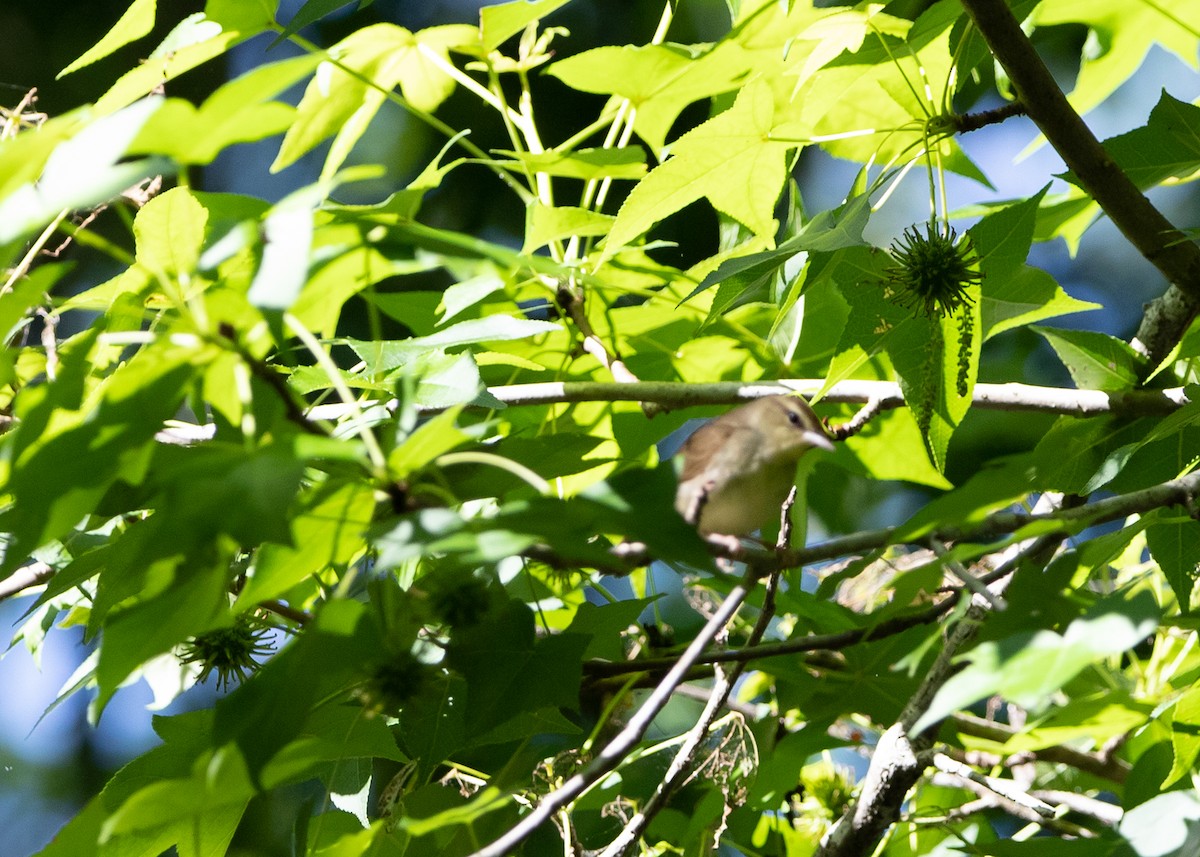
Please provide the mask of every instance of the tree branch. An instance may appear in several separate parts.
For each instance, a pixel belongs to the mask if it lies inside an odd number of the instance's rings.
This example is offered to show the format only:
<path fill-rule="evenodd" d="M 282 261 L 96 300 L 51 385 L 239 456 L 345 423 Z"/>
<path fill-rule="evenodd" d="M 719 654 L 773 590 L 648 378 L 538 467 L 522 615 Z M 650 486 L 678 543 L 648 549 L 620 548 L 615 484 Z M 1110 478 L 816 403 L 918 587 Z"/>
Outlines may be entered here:
<path fill-rule="evenodd" d="M 1073 108 L 1021 28 L 1005 0 L 962 0 L 962 5 L 1009 76 L 1023 106 L 1081 184 L 1138 251 L 1162 273 L 1171 285 L 1166 293 L 1147 308 L 1133 344 L 1149 357 L 1148 369 L 1153 371 L 1177 343 L 1200 308 L 1200 248 L 1191 242 L 1159 212 L 1114 161 Z"/>
<path fill-rule="evenodd" d="M 721 708 L 726 705 L 729 695 L 745 668 L 746 662 L 737 662 L 727 674 L 719 669 L 701 715 L 687 733 L 683 743 L 653 794 L 602 853 L 599 857 L 622 857 L 629 853 L 655 816 L 665 807 L 670 799 L 694 774 L 694 761 L 702 741 L 709 731 Z M 756 645 L 766 632 L 775 611 L 775 597 L 779 582 L 779 574 L 774 574 L 767 582 L 763 605 L 749 638 L 749 645 Z"/>
<path fill-rule="evenodd" d="M 1200 470 L 1186 476 L 1144 489 L 1099 500 L 1091 503 L 1043 513 L 1004 510 L 992 513 L 978 523 L 970 526 L 949 525 L 913 536 L 912 542 L 926 546 L 931 538 L 943 542 L 984 542 L 1001 538 L 1034 524 L 1057 524 L 1046 534 L 1068 535 L 1086 528 L 1166 506 L 1179 505 L 1190 511 L 1195 508 L 1197 495 L 1200 491 Z M 793 568 L 907 542 L 897 537 L 902 527 L 887 527 L 833 538 L 809 547 L 786 550 L 754 548 L 743 545 L 733 546 L 710 543 L 709 548 L 713 555 L 746 563 L 761 577 L 780 569 Z M 654 559 L 646 550 L 623 545 L 619 555 L 632 569 L 647 564 Z"/>
<path fill-rule="evenodd" d="M 703 405 L 743 403 L 760 397 L 791 392 L 813 397 L 826 383 L 821 379 L 783 379 L 778 381 L 742 382 L 720 382 L 693 384 L 676 382 L 548 382 L 490 387 L 489 393 L 511 406 L 603 401 L 627 401 L 652 402 L 669 410 Z M 1189 403 L 1183 389 L 1110 391 L 1072 389 L 1020 384 L 976 384 L 971 407 L 988 410 L 1035 411 L 1084 417 L 1110 413 L 1134 416 L 1168 414 Z M 884 381 L 850 380 L 838 382 L 819 399 L 827 403 L 877 403 L 880 410 L 894 409 L 905 405 L 899 384 Z"/>
<path fill-rule="evenodd" d="M 1024 105 L 1019 102 L 1010 102 L 999 107 L 974 113 L 961 114 L 953 116 L 953 124 L 957 133 L 967 133 L 984 127 L 988 125 L 1001 123 L 1009 118 L 1027 114 Z"/>
<path fill-rule="evenodd" d="M 1106 758 L 1098 754 L 1086 752 L 1065 746 L 1053 746 L 1018 754 L 1022 762 L 1031 761 L 1064 764 L 1116 783 L 1124 783 L 1130 770 L 1130 763 L 1118 758 Z M 955 713 L 950 718 L 950 725 L 961 734 L 982 738 L 1002 744 L 1018 734 L 1018 730 L 965 713 Z M 997 757 L 999 763 L 1008 765 L 1008 760 Z"/>
<path fill-rule="evenodd" d="M 45 562 L 35 561 L 17 569 L 8 577 L 0 581 L 0 601 L 20 594 L 26 590 L 44 583 L 54 575 L 55 570 Z"/>
<path fill-rule="evenodd" d="M 1095 838 L 1095 833 L 1088 829 L 1053 816 L 1043 815 L 1021 802 L 1016 801 L 992 791 L 988 786 L 969 778 L 954 774 L 940 773 L 934 775 L 931 779 L 934 785 L 953 788 L 959 788 L 977 795 L 992 808 L 999 809 L 1014 817 L 1035 825 L 1053 830 L 1071 837 L 1080 838 Z"/>
<path fill-rule="evenodd" d="M 896 722 L 881 735 L 857 798 L 825 836 L 816 853 L 818 857 L 855 857 L 870 853 L 898 818 L 905 799 L 933 759 L 933 740 L 939 724 L 934 724 L 918 734 L 912 734 L 913 728 L 925 713 L 939 690 L 955 671 L 954 657 L 974 640 L 987 613 L 988 601 L 975 594 L 963 618 L 948 632 L 946 642 L 915 692 L 905 706 Z M 1044 534 L 1008 547 L 1002 568 L 1016 565 L 1022 558 L 1045 559 L 1060 540 Z M 1052 508 L 1061 504 L 1062 496 L 1046 494 L 1040 497 L 1038 507 Z M 993 594 L 1002 594 L 1012 576 L 1008 574 L 993 579 Z"/>
<path fill-rule="evenodd" d="M 543 797 L 532 811 L 495 841 L 473 853 L 470 857 L 505 857 L 542 825 L 624 761 L 627 755 L 640 740 L 651 723 L 665 705 L 708 644 L 720 633 L 744 601 L 755 582 L 749 575 L 742 583 L 734 587 L 673 667 L 621 730 L 583 770 L 569 778 L 561 787 Z"/>

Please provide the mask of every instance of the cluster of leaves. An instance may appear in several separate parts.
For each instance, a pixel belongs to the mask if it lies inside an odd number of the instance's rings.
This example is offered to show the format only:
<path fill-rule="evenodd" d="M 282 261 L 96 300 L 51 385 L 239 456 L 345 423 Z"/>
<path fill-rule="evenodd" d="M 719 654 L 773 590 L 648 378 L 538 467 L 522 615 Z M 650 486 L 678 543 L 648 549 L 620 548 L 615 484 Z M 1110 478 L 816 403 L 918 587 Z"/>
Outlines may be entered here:
<path fill-rule="evenodd" d="M 1 403 L 8 418 L 0 462 L 5 577 L 36 562 L 54 571 L 17 636 L 36 650 L 49 628 L 82 625 L 96 652 L 68 692 L 91 689 L 94 718 L 130 679 L 145 676 L 163 702 L 211 671 L 237 688 L 208 709 L 154 720 L 163 744 L 123 768 L 42 855 L 224 854 L 251 802 L 314 781 L 329 799 L 295 808 L 296 854 L 466 854 L 494 840 L 596 758 L 659 672 L 681 652 L 638 624 L 654 603 L 655 575 L 621 565 L 623 542 L 687 575 L 702 613 L 732 587 L 704 543 L 673 511 L 674 474 L 656 446 L 684 421 L 678 411 L 650 420 L 630 395 L 567 396 L 570 382 L 815 380 L 818 400 L 846 380 L 898 382 L 908 406 L 881 414 L 821 464 L 808 508 L 831 529 L 862 530 L 863 498 L 894 481 L 946 492 L 813 589 L 788 568 L 771 596 L 758 588 L 726 632 L 730 646 L 762 646 L 729 716 L 706 719 L 684 698 L 657 722 L 672 734 L 700 721 L 696 771 L 643 830 L 646 849 L 699 851 L 718 839 L 749 854 L 811 854 L 853 796 L 848 776 L 821 755 L 868 746 L 918 698 L 958 596 L 929 595 L 1034 537 L 1075 537 L 1057 553 L 1031 550 L 955 676 L 925 701 L 914 731 L 936 728 L 947 753 L 996 759 L 995 780 L 1018 753 L 1029 790 L 1066 809 L 1037 825 L 1078 839 L 1072 855 L 1183 853 L 1187 831 L 1151 823 L 1161 813 L 1196 820 L 1200 658 L 1191 606 L 1200 532 L 1172 494 L 1101 534 L 1086 514 L 989 529 L 990 517 L 1049 492 L 1136 494 L 1193 472 L 1200 402 L 1162 414 L 1034 417 L 1016 455 L 968 462 L 956 488 L 945 474 L 976 392 L 986 343 L 1033 328 L 1050 344 L 1079 388 L 1123 394 L 1151 376 L 1194 397 L 1200 336 L 1191 330 L 1158 366 L 1110 334 L 1032 325 L 1090 308 L 1026 261 L 1033 241 L 1077 240 L 1101 212 L 1085 186 L 989 206 L 958 241 L 949 227 L 944 171 L 989 181 L 956 143 L 953 116 L 995 82 L 991 54 L 957 2 L 942 0 L 907 18 L 880 8 L 766 0 L 729 2 L 730 28 L 712 44 L 671 44 L 672 3 L 652 40 L 572 53 L 569 34 L 541 22 L 569 0 L 485 5 L 476 24 L 412 30 L 377 22 L 322 48 L 297 33 L 342 4 L 310 0 L 286 27 L 268 0 L 211 0 L 95 102 L 0 143 Z M 1102 46 L 1086 56 L 1072 100 L 1081 111 L 1099 103 L 1133 72 L 1152 39 L 1194 62 L 1200 21 L 1190 0 L 1141 5 L 1022 0 L 1011 5 L 1035 27 L 1082 23 Z M 1010 805 L 980 798 L 973 779 L 922 779 L 880 854 L 1042 854 L 1036 842 L 1001 842 Z M 637 744 L 523 846 L 526 853 L 605 847 L 649 797 L 679 740 Z M 380 173 L 351 159 L 388 102 L 446 135 L 446 146 L 416 177 L 375 205 L 338 203 L 339 189 Z M 1107 142 L 1111 158 L 1143 189 L 1197 175 L 1200 109 L 1164 94 L 1144 126 Z M 273 170 L 321 152 L 318 180 L 276 203 L 193 187 L 193 173 L 232 146 L 283 134 Z M 519 200 L 527 214 L 520 248 L 421 220 L 423 203 L 461 170 Z M 302 56 L 263 63 L 195 104 L 156 92 L 182 74 L 263 33 L 301 45 Z M 912 168 L 931 176 L 931 221 L 889 253 L 862 238 L 873 210 Z M 800 151 L 813 146 L 863 166 L 839 207 L 808 213 L 790 176 Z M 685 270 L 668 264 L 655 228 L 701 200 L 720 216 L 720 250 Z M 121 273 L 75 295 L 59 293 L 71 265 L 39 258 L 58 229 L 112 257 Z M 608 100 L 566 140 L 542 140 L 537 119 L 557 108 L 532 82 L 543 77 Z M 134 211 L 123 243 L 74 227 L 71 217 L 148 181 L 168 186 Z M 434 114 L 456 92 L 502 120 L 512 148 L 486 152 Z M 66 71 L 77 72 L 151 30 L 155 0 L 134 0 L 117 26 Z M 962 712 L 993 696 L 1009 705 L 1007 719 L 985 727 Z M 908 553 L 951 530 L 973 534 L 936 554 Z M 266 614 L 285 639 L 270 653 L 256 628 Z M 680 131 L 684 109 L 700 104 L 711 118 Z M 612 570 L 628 573 L 630 597 L 610 594 Z M 702 622 L 679 607 L 680 643 Z M 823 416 L 845 421 L 847 406 L 823 405 Z M 296 107 L 279 99 L 307 80 Z M 1125 809 L 1119 827 L 1096 806 Z"/>

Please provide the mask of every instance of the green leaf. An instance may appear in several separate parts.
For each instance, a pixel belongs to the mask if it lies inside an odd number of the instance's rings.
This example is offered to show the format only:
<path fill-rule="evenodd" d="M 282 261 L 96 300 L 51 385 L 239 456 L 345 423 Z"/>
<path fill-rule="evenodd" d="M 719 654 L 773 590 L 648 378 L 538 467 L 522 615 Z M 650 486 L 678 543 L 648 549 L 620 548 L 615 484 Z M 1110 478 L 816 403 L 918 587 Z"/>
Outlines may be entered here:
<path fill-rule="evenodd" d="M 525 605 L 511 600 L 505 609 L 494 614 L 487 621 L 458 634 L 447 652 L 447 663 L 463 675 L 467 682 L 466 725 L 471 732 L 481 733 L 522 713 L 549 706 L 573 708 L 577 705 L 582 657 L 588 642 L 586 636 L 563 634 L 537 640 L 534 633 L 534 613 Z"/>
<path fill-rule="evenodd" d="M 1032 243 L 1038 211 L 1049 186 L 1048 184 L 1030 198 L 989 213 L 969 230 L 971 245 L 980 258 L 980 269 L 984 274 L 984 289 L 986 293 L 990 284 L 995 294 L 1004 294 L 1009 276 L 1024 266 Z"/>
<path fill-rule="evenodd" d="M 822 395 L 838 381 L 852 377 L 868 361 L 881 355 L 894 337 L 908 338 L 907 330 L 917 323 L 912 315 L 886 298 L 884 283 L 889 256 L 875 248 L 852 247 L 812 261 L 810 265 L 820 265 L 809 274 L 808 288 L 817 288 L 826 281 L 835 286 L 850 309 L 850 315 L 845 324 L 821 392 Z"/>
<path fill-rule="evenodd" d="M 981 309 L 981 322 L 986 340 L 1000 333 L 1049 318 L 1103 308 L 1101 304 L 1073 298 L 1062 289 L 1049 273 L 1024 264 L 1006 277 L 1001 288 L 991 288 L 996 280 L 989 278 L 984 279 Z"/>
<path fill-rule="evenodd" d="M 625 600 L 611 604 L 597 605 L 586 602 L 580 605 L 566 632 L 588 638 L 590 641 L 584 655 L 585 660 L 598 658 L 613 661 L 623 660 L 626 655 L 622 633 L 637 622 L 638 617 L 656 599 L 647 598 Z"/>
<path fill-rule="evenodd" d="M 314 710 L 297 738 L 284 746 L 262 770 L 262 786 L 268 789 L 306 780 L 330 765 L 344 765 L 353 759 L 383 759 L 406 761 L 383 719 L 364 716 L 361 710 L 352 707 L 329 705 Z"/>
<path fill-rule="evenodd" d="M 446 288 L 441 297 L 441 308 L 444 312 L 440 321 L 444 324 L 457 315 L 505 287 L 505 281 L 498 271 L 485 270 L 485 272 L 456 283 Z"/>
<path fill-rule="evenodd" d="M 393 88 L 399 85 L 406 101 L 419 111 L 432 112 L 452 93 L 456 82 L 424 53 L 429 52 L 448 65 L 450 48 L 476 42 L 477 30 L 464 24 L 433 27 L 415 33 L 390 23 L 378 23 L 355 31 L 328 51 L 332 61 L 323 62 L 306 89 L 271 170 L 275 172 L 289 166 L 332 134 L 335 138 L 321 173 L 322 179 L 334 176 Z"/>
<path fill-rule="evenodd" d="M 1065 365 L 1078 388 L 1112 391 L 1129 389 L 1138 383 L 1144 361 L 1127 343 L 1107 334 L 1083 330 L 1070 330 L 1033 326 L 1034 330 L 1045 338 Z"/>
<path fill-rule="evenodd" d="M 1047 715 L 1028 724 L 1022 732 L 1002 744 L 1004 753 L 1016 753 L 1035 751 L 1054 746 L 1067 746 L 1080 741 L 1086 741 L 1094 745 L 1102 743 L 1118 735 L 1126 734 L 1142 727 L 1154 714 L 1154 706 L 1133 699 L 1121 691 L 1109 691 L 1096 696 L 1071 700 L 1064 705 L 1054 707 Z"/>
<path fill-rule="evenodd" d="M 1200 573 L 1200 529 L 1191 517 L 1157 523 L 1146 530 L 1147 544 L 1152 558 L 1159 566 L 1175 594 L 1181 613 L 1189 614 L 1191 592 Z"/>
<path fill-rule="evenodd" d="M 231 840 L 247 804 L 256 793 L 244 761 L 235 747 L 224 747 L 198 759 L 190 777 L 150 783 L 126 800 L 105 824 L 101 839 L 109 848 L 131 838 L 143 850 L 146 841 L 155 842 L 154 850 L 164 850 L 175 844 L 180 857 L 210 857 L 224 852 Z"/>
<path fill-rule="evenodd" d="M 57 262 L 38 265 L 28 276 L 18 280 L 11 289 L 0 295 L 0 336 L 6 342 L 12 342 L 30 317 L 33 307 L 48 302 L 48 296 L 55 283 L 74 268 L 74 263 Z M 10 384 L 16 380 L 15 367 L 19 354 L 15 348 L 7 348 L 0 351 L 0 384 Z"/>
<path fill-rule="evenodd" d="M 261 225 L 263 248 L 261 262 L 246 297 L 252 305 L 260 309 L 282 311 L 290 309 L 307 283 L 314 228 L 314 213 L 312 195 L 302 190 L 290 195 L 273 208 Z"/>
<path fill-rule="evenodd" d="M 1150 4 L 1131 4 L 1117 0 L 1042 0 L 1030 21 L 1039 28 L 1068 23 L 1083 23 L 1090 29 L 1091 50 L 1085 53 L 1069 100 L 1078 112 L 1085 113 L 1102 102 L 1136 71 L 1153 45 L 1158 45 L 1174 54 L 1178 59 L 1196 69 L 1196 33 L 1200 31 L 1200 9 L 1190 0 L 1164 0 Z"/>
<path fill-rule="evenodd" d="M 737 299 L 747 293 L 762 293 L 787 262 L 801 252 L 814 252 L 830 253 L 840 249 L 865 245 L 862 234 L 870 214 L 870 200 L 866 194 L 856 196 L 837 208 L 823 211 L 803 225 L 799 233 L 783 242 L 776 249 L 739 256 L 721 263 L 717 270 L 710 273 L 684 300 L 688 300 L 714 285 L 721 285 L 721 296 L 715 299 L 709 314 L 709 320 L 714 319 L 728 309 L 739 304 Z"/>
<path fill-rule="evenodd" d="M 987 186 L 988 180 L 951 137 L 935 139 L 926 134 L 926 123 L 941 111 L 941 94 L 951 88 L 951 71 L 955 65 L 948 48 L 951 26 L 961 13 L 952 3 L 936 3 L 926 10 L 905 34 L 909 22 L 884 14 L 872 14 L 876 9 L 856 9 L 857 18 L 847 30 L 847 50 L 823 65 L 803 64 L 788 100 L 790 120 L 780 133 L 798 140 L 815 140 L 832 155 L 862 163 L 902 164 L 910 162 L 924 147 L 935 147 L 940 168 L 960 173 Z M 813 28 L 813 36 L 821 33 L 827 22 Z"/>
<path fill-rule="evenodd" d="M 950 438 L 969 408 L 977 374 L 980 342 L 979 286 L 972 286 L 967 290 L 971 300 L 952 315 L 940 315 L 933 319 L 920 317 L 892 332 L 887 347 L 906 401 L 922 433 L 931 461 L 940 472 L 944 472 Z"/>
<path fill-rule="evenodd" d="M 1164 89 L 1145 126 L 1104 141 L 1104 145 L 1115 162 L 1139 188 L 1146 189 L 1170 179 L 1190 180 L 1196 178 L 1200 165 L 1200 107 L 1174 99 Z M 1068 173 L 1066 179 L 1075 181 L 1073 174 Z"/>
<path fill-rule="evenodd" d="M 560 240 L 575 236 L 601 236 L 607 234 L 614 220 L 613 216 L 596 213 L 590 210 L 571 206 L 545 206 L 535 200 L 527 209 L 526 218 L 525 240 L 520 252 L 531 253 L 539 248 Z"/>
<path fill-rule="evenodd" d="M 511 36 L 523 30 L 527 25 L 544 17 L 566 4 L 569 0 L 513 0 L 511 2 L 480 7 L 480 21 L 479 36 L 483 52 L 490 53 L 496 49 Z"/>
<path fill-rule="evenodd" d="M 203 354 L 187 347 L 162 344 L 147 348 L 117 370 L 86 403 L 78 400 L 79 373 L 87 371 L 90 352 L 87 338 L 59 352 L 64 364 L 56 381 L 45 388 L 29 388 L 29 396 L 18 399 L 22 421 L 8 437 L 12 465 L 3 490 L 23 499 L 0 514 L 0 526 L 11 535 L 2 570 L 5 577 L 36 548 L 69 532 L 97 503 L 116 479 L 140 482 L 153 450 L 153 438 L 165 419 L 173 417 Z M 46 491 L 47 484 L 61 485 L 62 490 Z"/>
<path fill-rule="evenodd" d="M 122 683 L 137 669 L 153 657 L 166 653 L 190 636 L 194 636 L 211 629 L 228 604 L 228 556 L 213 557 L 217 562 L 205 562 L 208 557 L 190 560 L 177 555 L 174 562 L 164 562 L 149 575 L 156 586 L 163 586 L 162 575 L 173 576 L 164 592 L 140 598 L 132 605 L 113 611 L 106 620 L 96 673 L 99 692 L 95 703 L 97 710 L 102 710 Z"/>
<path fill-rule="evenodd" d="M 98 857 L 101 833 L 107 814 L 102 800 L 98 796 L 93 798 L 69 821 L 57 832 L 51 842 L 33 857 Z"/>
<path fill-rule="evenodd" d="M 1164 788 L 1170 786 L 1182 778 L 1192 773 L 1195 768 L 1197 758 L 1200 757 L 1200 687 L 1193 686 L 1185 691 L 1175 703 L 1172 713 L 1172 729 L 1171 734 L 1174 757 L 1172 769 L 1162 784 Z"/>
<path fill-rule="evenodd" d="M 392 259 L 375 247 L 364 245 L 344 248 L 330 259 L 324 251 L 329 236 L 319 226 L 313 234 L 313 264 L 290 311 L 302 323 L 319 335 L 327 338 L 334 336 L 344 303 L 369 287 L 390 277 L 416 274 L 438 268 L 439 260 L 427 257 L 416 259 Z M 402 299 L 406 296 L 375 294 L 371 298 L 382 305 L 390 298 Z"/>
<path fill-rule="evenodd" d="M 901 480 L 941 490 L 953 488 L 952 483 L 932 464 L 926 451 L 923 437 L 910 410 L 904 407 L 883 414 L 871 421 L 863 431 L 840 444 L 854 459 L 848 464 L 844 456 L 840 456 L 839 464 L 852 472 L 860 472 L 873 480 Z"/>
<path fill-rule="evenodd" d="M 1062 416 L 1040 440 L 1034 452 L 1037 468 L 1038 483 L 1042 489 L 1085 494 L 1102 487 L 1114 478 L 1147 436 L 1145 423 L 1096 419 L 1080 419 Z M 1073 454 L 1065 455 L 1063 450 L 1071 450 Z"/>
<path fill-rule="evenodd" d="M 253 569 L 234 606 L 235 612 L 244 611 L 256 603 L 278 597 L 294 586 L 325 569 L 343 567 L 364 549 L 366 529 L 371 522 L 375 507 L 373 492 L 364 484 L 321 485 L 302 499 L 302 506 L 290 522 L 291 537 L 288 544 L 265 543 L 257 554 Z"/>
<path fill-rule="evenodd" d="M 348 688 L 362 682 L 368 674 L 369 666 L 384 656 L 385 648 L 378 625 L 367 613 L 367 605 L 348 599 L 329 599 L 298 637 L 267 661 L 251 680 L 217 703 L 212 740 L 219 743 L 235 741 L 245 757 L 247 766 L 256 777 L 277 753 L 300 735 L 314 708 L 344 694 Z"/>
<path fill-rule="evenodd" d="M 177 187 L 155 197 L 140 209 L 134 221 L 137 263 L 163 281 L 176 282 L 189 277 L 196 270 L 207 224 L 207 210 L 188 188 Z"/>
<path fill-rule="evenodd" d="M 471 437 L 456 426 L 461 406 L 456 406 L 436 415 L 421 425 L 391 452 L 387 458 L 389 471 L 395 479 L 404 479 L 414 472 L 427 466 L 441 455 L 469 441 Z"/>
<path fill-rule="evenodd" d="M 90 208 L 108 200 L 130 187 L 157 174 L 173 174 L 176 168 L 170 161 L 160 158 L 121 161 L 141 129 L 163 103 L 162 98 L 150 98 L 111 115 L 88 122 L 75 134 L 57 145 L 47 159 L 39 178 L 17 188 L 0 201 L 0 245 L 40 230 L 65 209 Z"/>
<path fill-rule="evenodd" d="M 1026 456 L 1019 456 L 992 463 L 982 468 L 961 486 L 927 504 L 896 530 L 893 539 L 895 543 L 917 542 L 939 527 L 956 525 L 969 527 L 981 522 L 990 514 L 1019 502 L 1028 495 L 1034 484 L 1032 476 L 1033 467 Z"/>
<path fill-rule="evenodd" d="M 511 162 L 493 161 L 498 164 L 510 163 L 515 166 L 522 166 L 533 172 L 558 177 L 578 179 L 587 181 L 605 178 L 620 179 L 641 179 L 646 173 L 646 155 L 640 145 L 608 148 L 583 148 L 565 152 L 554 150 L 535 153 L 500 150 L 496 153 L 513 158 Z"/>
<path fill-rule="evenodd" d="M 396 341 L 371 341 L 345 340 L 346 345 L 351 346 L 372 372 L 385 372 L 399 367 L 423 352 L 485 342 L 518 340 L 549 333 L 560 332 L 562 328 L 555 323 L 498 314 L 478 319 L 465 320 L 425 336 Z"/>
<path fill-rule="evenodd" d="M 286 131 L 292 122 L 296 110 L 290 105 L 270 100 L 312 71 L 320 61 L 319 55 L 306 55 L 261 66 L 223 85 L 198 108 L 183 99 L 170 98 L 142 129 L 130 148 L 131 152 L 168 155 L 178 162 L 188 164 L 208 164 L 230 145 L 255 141 Z"/>
<path fill-rule="evenodd" d="M 1125 812 L 1118 826 L 1118 830 L 1138 857 L 1189 857 L 1200 844 L 1200 795 L 1194 790 L 1183 790 L 1159 794 Z"/>
<path fill-rule="evenodd" d="M 766 85 L 755 82 L 742 89 L 732 107 L 687 133 L 672 145 L 673 155 L 638 183 L 623 203 L 603 249 L 608 259 L 658 222 L 698 199 L 705 198 L 720 212 L 740 222 L 757 236 L 771 238 L 777 225 L 772 212 L 786 176 L 785 154 L 798 144 L 772 142 L 771 135 L 775 124 L 772 94 Z"/>
<path fill-rule="evenodd" d="M 301 29 L 353 2 L 357 2 L 357 12 L 370 5 L 373 0 L 305 0 L 304 4 L 296 12 L 283 30 L 276 38 L 270 47 L 273 47 L 282 41 L 286 40 Z"/>
<path fill-rule="evenodd" d="M 55 79 L 59 79 L 110 55 L 122 47 L 149 34 L 153 28 L 156 11 L 157 0 L 133 0 L 117 22 L 102 39 L 60 72 Z"/>
<path fill-rule="evenodd" d="M 1131 597 L 1112 597 L 1102 600 L 1085 616 L 1072 622 L 1062 635 L 1048 630 L 1022 633 L 996 642 L 983 642 L 963 658 L 969 665 L 947 680 L 910 732 L 916 734 L 957 710 L 994 694 L 1032 711 L 1040 711 L 1047 705 L 1052 695 L 1087 666 L 1098 660 L 1127 652 L 1155 630 L 1158 623 L 1158 609 L 1152 594 L 1144 590 Z"/>
<path fill-rule="evenodd" d="M 160 46 L 143 62 L 124 75 L 96 102 L 95 109 L 99 114 L 107 114 L 130 105 L 169 82 L 237 45 L 274 26 L 274 5 L 268 0 L 208 0 L 205 11 L 188 17 L 175 27 Z"/>
<path fill-rule="evenodd" d="M 423 683 L 416 695 L 406 705 L 398 730 L 398 739 L 407 754 L 421 764 L 422 773 L 428 775 L 467 741 L 468 734 L 465 723 L 466 711 L 467 684 L 461 676 L 447 671 Z"/>
<path fill-rule="evenodd" d="M 669 44 L 605 46 L 583 52 L 554 63 L 547 72 L 575 90 L 614 95 L 629 100 L 634 109 L 634 129 L 656 154 L 663 151 L 667 134 L 682 110 L 692 102 L 730 91 L 745 83 L 753 69 L 753 57 L 735 42 L 724 42 L 710 48 Z"/>

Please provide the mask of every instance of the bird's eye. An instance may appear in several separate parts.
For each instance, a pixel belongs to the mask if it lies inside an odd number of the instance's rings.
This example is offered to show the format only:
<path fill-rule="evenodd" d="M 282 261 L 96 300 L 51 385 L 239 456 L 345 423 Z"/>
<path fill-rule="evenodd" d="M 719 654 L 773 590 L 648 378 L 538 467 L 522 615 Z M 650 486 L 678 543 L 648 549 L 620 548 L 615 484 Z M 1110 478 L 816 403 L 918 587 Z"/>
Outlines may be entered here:
<path fill-rule="evenodd" d="M 801 426 L 801 417 L 796 411 L 787 411 L 787 416 L 790 423 L 795 426 Z"/>

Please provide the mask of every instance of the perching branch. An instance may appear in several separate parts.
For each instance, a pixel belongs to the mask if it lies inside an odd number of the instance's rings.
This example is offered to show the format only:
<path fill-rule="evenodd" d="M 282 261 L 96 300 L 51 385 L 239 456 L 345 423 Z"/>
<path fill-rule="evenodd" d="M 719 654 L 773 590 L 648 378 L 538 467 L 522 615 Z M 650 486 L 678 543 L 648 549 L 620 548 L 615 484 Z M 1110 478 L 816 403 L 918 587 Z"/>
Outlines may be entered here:
<path fill-rule="evenodd" d="M 1165 276 L 1170 285 L 1166 293 L 1148 306 L 1134 341 L 1135 347 L 1147 354 L 1149 370 L 1155 369 L 1179 340 L 1200 308 L 1200 247 L 1189 241 L 1145 196 L 1114 161 L 1073 108 L 1030 42 L 1005 0 L 961 0 L 964 7 L 995 57 L 1007 72 L 1022 105 L 1080 183 L 1139 252 Z"/>
<path fill-rule="evenodd" d="M 999 539 L 1031 525 L 1052 524 L 1053 528 L 1042 528 L 1048 534 L 1069 535 L 1091 526 L 1174 505 L 1193 510 L 1200 488 L 1200 470 L 1186 476 L 1145 489 L 1102 499 L 1091 503 L 1047 512 L 997 511 L 971 526 L 950 525 L 913 535 L 912 543 L 927 545 L 931 538 L 943 542 L 985 542 Z M 780 569 L 796 568 L 816 562 L 865 552 L 907 541 L 899 537 L 903 527 L 886 527 L 833 538 L 805 548 L 778 550 L 710 543 L 709 550 L 713 555 L 746 563 L 761 577 Z M 642 546 L 618 545 L 621 560 L 631 569 L 647 564 L 655 558 Z"/>

